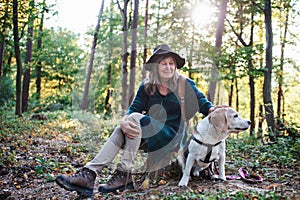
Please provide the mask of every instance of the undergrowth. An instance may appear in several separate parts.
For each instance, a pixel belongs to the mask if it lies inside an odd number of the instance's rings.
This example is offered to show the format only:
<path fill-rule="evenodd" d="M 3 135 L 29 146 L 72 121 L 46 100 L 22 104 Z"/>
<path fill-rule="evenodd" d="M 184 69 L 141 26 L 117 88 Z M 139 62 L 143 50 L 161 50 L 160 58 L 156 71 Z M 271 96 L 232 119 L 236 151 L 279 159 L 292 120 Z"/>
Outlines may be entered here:
<path fill-rule="evenodd" d="M 23 117 L 16 117 L 12 112 L 0 110 L 0 168 L 11 168 L 11 170 L 26 166 L 30 166 L 34 178 L 41 178 L 47 181 L 53 181 L 56 173 L 71 173 L 94 157 L 113 130 L 118 123 L 119 116 L 106 119 L 102 116 L 68 110 L 43 113 L 47 116 L 47 120 L 35 121 L 37 120 L 30 120 L 31 113 L 24 114 Z M 253 138 L 245 137 L 240 138 L 229 138 L 225 141 L 227 145 L 226 171 L 227 174 L 236 174 L 239 167 L 246 167 L 252 172 L 263 176 L 265 180 L 283 181 L 287 178 L 295 177 L 299 177 L 300 165 L 300 138 L 292 139 L 289 137 L 282 137 L 277 139 L 274 143 L 264 144 L 257 142 L 253 145 Z M 166 196 L 163 192 L 159 194 L 159 199 L 257 199 L 281 199 L 279 194 L 271 191 L 267 192 L 250 191 L 231 191 L 221 190 L 214 193 L 204 192 L 199 193 L 189 192 L 170 193 Z M 26 172 L 28 177 L 32 173 Z"/>

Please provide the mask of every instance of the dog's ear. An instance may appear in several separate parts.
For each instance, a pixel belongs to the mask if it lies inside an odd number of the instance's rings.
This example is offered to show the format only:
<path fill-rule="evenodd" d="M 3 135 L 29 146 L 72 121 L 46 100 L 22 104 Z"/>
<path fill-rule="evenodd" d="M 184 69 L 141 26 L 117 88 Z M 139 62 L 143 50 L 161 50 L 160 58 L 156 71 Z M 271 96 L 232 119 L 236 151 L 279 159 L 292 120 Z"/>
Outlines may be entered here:
<path fill-rule="evenodd" d="M 214 111 L 208 116 L 209 118 L 210 123 L 212 124 L 217 131 L 218 132 L 222 133 L 226 133 L 226 132 L 228 128 L 227 116 L 228 108 L 219 108 Z"/>

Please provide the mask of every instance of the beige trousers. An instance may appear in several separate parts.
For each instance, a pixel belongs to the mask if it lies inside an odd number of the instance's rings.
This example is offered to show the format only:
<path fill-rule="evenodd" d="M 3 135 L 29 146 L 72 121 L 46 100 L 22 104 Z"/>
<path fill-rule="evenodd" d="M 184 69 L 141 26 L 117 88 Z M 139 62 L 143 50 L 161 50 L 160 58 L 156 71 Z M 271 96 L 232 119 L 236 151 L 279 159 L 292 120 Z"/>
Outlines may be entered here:
<path fill-rule="evenodd" d="M 123 170 L 131 170 L 134 165 L 134 161 L 141 142 L 142 133 L 140 124 L 140 120 L 144 115 L 137 113 L 133 113 L 128 116 L 127 120 L 128 120 L 136 124 L 138 129 L 140 133 L 140 137 L 136 137 L 135 139 L 130 139 L 122 133 L 120 126 L 116 127 L 115 129 L 109 138 L 95 158 L 86 164 L 85 167 L 90 169 L 96 172 L 101 172 L 103 168 L 111 163 L 118 153 L 119 153 L 120 149 L 123 149 L 123 153 L 121 157 L 121 166 Z"/>

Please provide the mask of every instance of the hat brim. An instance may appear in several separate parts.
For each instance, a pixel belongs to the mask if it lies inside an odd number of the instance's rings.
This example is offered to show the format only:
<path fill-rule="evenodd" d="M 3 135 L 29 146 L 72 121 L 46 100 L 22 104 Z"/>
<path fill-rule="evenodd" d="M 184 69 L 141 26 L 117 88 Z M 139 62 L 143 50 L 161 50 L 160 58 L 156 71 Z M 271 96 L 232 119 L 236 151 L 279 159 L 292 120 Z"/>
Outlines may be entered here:
<path fill-rule="evenodd" d="M 162 56 L 165 57 L 172 56 L 176 61 L 177 69 L 179 69 L 183 67 L 185 63 L 185 59 L 180 56 L 177 54 L 173 52 L 167 52 L 169 53 L 159 54 L 154 54 L 146 61 L 145 65 L 145 69 L 149 71 L 151 71 L 153 67 L 153 65 L 157 64 L 159 60 Z"/>

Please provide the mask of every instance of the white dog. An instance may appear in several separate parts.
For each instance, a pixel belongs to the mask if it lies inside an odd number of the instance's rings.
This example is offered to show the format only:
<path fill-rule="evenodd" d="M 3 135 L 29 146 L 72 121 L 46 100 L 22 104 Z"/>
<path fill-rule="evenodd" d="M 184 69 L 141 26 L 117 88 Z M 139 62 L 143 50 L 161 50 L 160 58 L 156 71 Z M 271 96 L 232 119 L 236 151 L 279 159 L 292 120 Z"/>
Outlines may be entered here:
<path fill-rule="evenodd" d="M 238 133 L 249 128 L 251 121 L 244 119 L 239 117 L 237 112 L 233 108 L 227 107 L 229 108 L 219 108 L 212 112 L 199 123 L 197 124 L 195 133 L 193 135 L 188 147 L 188 156 L 185 164 L 183 154 L 178 159 L 179 163 L 183 170 L 183 175 L 178 185 L 181 186 L 187 186 L 190 178 L 190 173 L 193 166 L 194 166 L 193 176 L 199 176 L 199 172 L 209 167 L 214 161 L 218 161 L 219 166 L 218 175 L 212 175 L 212 178 L 226 180 L 225 171 L 225 140 L 229 135 L 231 133 Z"/>

